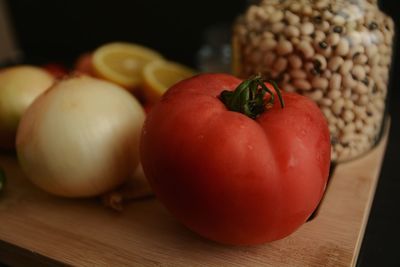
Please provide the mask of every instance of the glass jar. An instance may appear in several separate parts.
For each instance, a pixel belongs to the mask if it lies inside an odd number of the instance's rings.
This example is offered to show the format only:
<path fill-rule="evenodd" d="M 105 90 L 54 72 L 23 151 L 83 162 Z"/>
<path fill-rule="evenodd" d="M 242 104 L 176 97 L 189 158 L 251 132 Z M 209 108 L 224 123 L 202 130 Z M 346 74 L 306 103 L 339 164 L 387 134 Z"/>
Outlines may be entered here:
<path fill-rule="evenodd" d="M 345 161 L 358 156 L 369 150 L 375 143 L 382 127 L 392 56 L 392 45 L 394 34 L 394 24 L 391 18 L 380 11 L 376 0 L 265 0 L 256 5 L 252 5 L 235 23 L 233 37 L 233 63 L 234 73 L 243 78 L 259 73 L 278 82 L 282 90 L 296 92 L 309 97 L 317 103 L 326 117 L 328 122 L 331 136 L 333 161 Z"/>

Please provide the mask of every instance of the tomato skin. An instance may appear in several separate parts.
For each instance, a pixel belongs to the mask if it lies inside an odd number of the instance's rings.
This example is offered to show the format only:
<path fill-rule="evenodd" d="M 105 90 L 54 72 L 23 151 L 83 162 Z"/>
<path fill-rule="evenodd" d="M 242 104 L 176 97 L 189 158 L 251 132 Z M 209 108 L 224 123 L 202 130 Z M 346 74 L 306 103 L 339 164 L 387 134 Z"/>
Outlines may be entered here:
<path fill-rule="evenodd" d="M 79 73 L 90 75 L 90 76 L 94 76 L 94 73 L 92 65 L 92 54 L 93 53 L 89 52 L 81 55 L 80 56 L 77 60 L 75 66 L 75 71 Z"/>
<path fill-rule="evenodd" d="M 234 90 L 241 81 L 229 75 L 221 74 L 202 74 L 181 82 L 171 88 L 153 108 L 148 116 L 143 129 L 141 148 L 141 159 L 145 173 L 157 197 L 176 218 L 189 228 L 205 237 L 221 243 L 239 245 L 259 244 L 283 238 L 297 229 L 306 221 L 318 204 L 323 194 L 329 173 L 330 159 L 330 142 L 328 126 L 320 110 L 311 100 L 297 94 L 283 93 L 285 108 L 281 109 L 277 100 L 273 107 L 254 120 L 240 113 L 229 111 L 218 97 L 223 90 Z"/>
<path fill-rule="evenodd" d="M 62 64 L 56 63 L 49 63 L 41 67 L 43 68 L 48 72 L 54 77 L 57 78 L 61 78 L 67 75 L 68 74 L 68 70 Z"/>

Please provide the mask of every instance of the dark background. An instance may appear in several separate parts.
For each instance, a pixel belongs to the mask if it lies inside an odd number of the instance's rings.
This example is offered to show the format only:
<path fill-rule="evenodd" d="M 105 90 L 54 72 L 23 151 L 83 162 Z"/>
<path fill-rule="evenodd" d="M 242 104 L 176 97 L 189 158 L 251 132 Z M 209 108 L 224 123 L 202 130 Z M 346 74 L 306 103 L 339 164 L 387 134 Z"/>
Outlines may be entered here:
<path fill-rule="evenodd" d="M 51 61 L 60 61 L 70 66 L 79 54 L 93 49 L 104 43 L 112 41 L 128 41 L 146 45 L 158 50 L 168 58 L 196 67 L 195 55 L 204 42 L 203 33 L 210 26 L 223 22 L 231 23 L 236 16 L 244 10 L 247 1 L 223 1 L 213 0 L 191 1 L 123 1 L 119 0 L 107 1 L 88 1 L 14 0 L 8 2 L 16 35 L 24 55 L 23 62 L 39 64 Z M 400 266 L 400 177 L 398 169 L 400 152 L 399 135 L 399 95 L 400 85 L 399 80 L 400 54 L 396 52 L 389 98 L 389 109 L 392 119 L 392 125 L 389 144 L 366 232 L 359 257 L 358 266 Z M 400 26 L 399 21 L 400 3 L 396 0 L 381 0 L 381 8 L 393 17 L 396 22 L 398 35 Z M 398 42 L 394 51 L 398 51 Z"/>

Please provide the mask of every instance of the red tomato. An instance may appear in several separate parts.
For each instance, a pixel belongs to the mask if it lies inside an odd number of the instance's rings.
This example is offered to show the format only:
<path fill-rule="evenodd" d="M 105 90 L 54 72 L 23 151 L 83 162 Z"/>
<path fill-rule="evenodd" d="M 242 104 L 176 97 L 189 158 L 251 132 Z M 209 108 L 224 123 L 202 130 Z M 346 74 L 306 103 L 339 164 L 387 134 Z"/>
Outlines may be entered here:
<path fill-rule="evenodd" d="M 93 76 L 92 58 L 92 54 L 90 51 L 89 53 L 85 53 L 80 56 L 77 61 L 75 65 L 75 71 L 85 74 Z"/>
<path fill-rule="evenodd" d="M 54 77 L 57 78 L 61 78 L 67 75 L 68 73 L 67 69 L 61 64 L 55 63 L 48 63 L 48 64 L 41 66 Z"/>
<path fill-rule="evenodd" d="M 226 90 L 233 91 L 241 81 L 233 76 L 222 74 L 203 74 L 183 81 L 172 87 L 153 108 L 149 114 L 144 126 L 141 147 L 141 159 L 145 173 L 158 198 L 175 217 L 190 229 L 207 238 L 226 244 L 257 244 L 280 239 L 290 234 L 302 225 L 316 208 L 323 194 L 328 178 L 330 162 L 330 140 L 328 127 L 325 119 L 318 107 L 309 99 L 300 95 L 291 93 L 282 93 L 285 104 L 283 109 L 277 101 L 271 107 L 253 119 L 241 113 L 229 110 L 220 99 L 221 91 Z"/>

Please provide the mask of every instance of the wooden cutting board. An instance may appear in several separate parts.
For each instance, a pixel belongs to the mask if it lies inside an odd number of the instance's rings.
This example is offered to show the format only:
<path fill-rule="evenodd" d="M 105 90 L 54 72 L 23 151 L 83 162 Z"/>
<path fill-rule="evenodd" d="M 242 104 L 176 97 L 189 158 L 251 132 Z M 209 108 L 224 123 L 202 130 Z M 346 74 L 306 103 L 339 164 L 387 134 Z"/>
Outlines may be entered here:
<path fill-rule="evenodd" d="M 16 159 L 12 156 L 0 155 L 0 165 L 5 169 L 9 184 L 0 199 L 0 262 L 15 266 L 61 266 L 65 265 L 82 266 L 288 266 L 351 266 L 355 265 L 375 190 L 386 146 L 388 129 L 376 148 L 360 158 L 337 166 L 316 217 L 290 236 L 282 240 L 263 245 L 248 247 L 223 246 L 204 239 L 189 231 L 171 217 L 156 199 L 152 198 L 130 203 L 121 214 L 104 208 L 98 200 L 71 200 L 50 196 L 31 185 L 20 171 Z"/>

